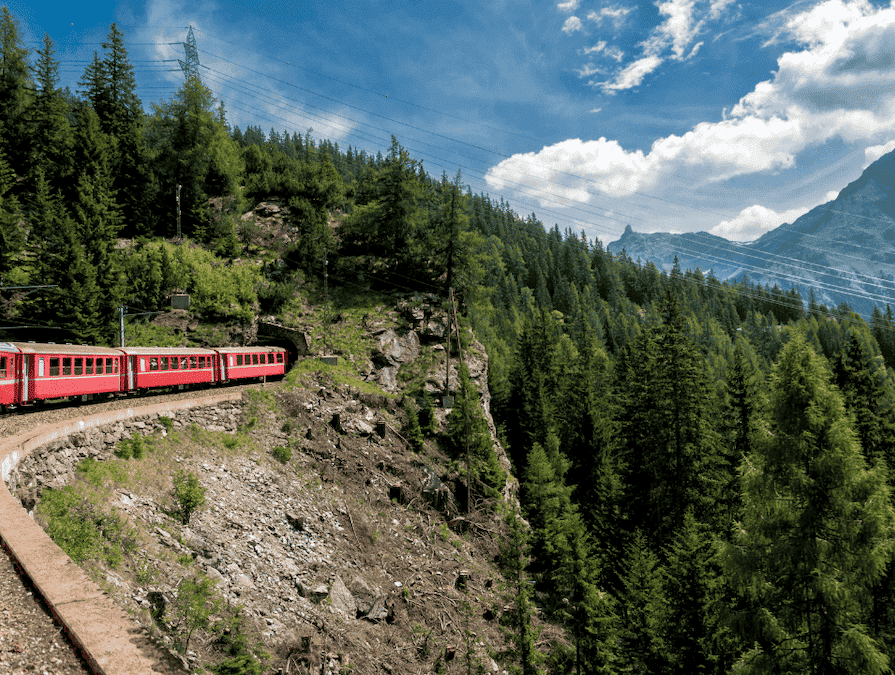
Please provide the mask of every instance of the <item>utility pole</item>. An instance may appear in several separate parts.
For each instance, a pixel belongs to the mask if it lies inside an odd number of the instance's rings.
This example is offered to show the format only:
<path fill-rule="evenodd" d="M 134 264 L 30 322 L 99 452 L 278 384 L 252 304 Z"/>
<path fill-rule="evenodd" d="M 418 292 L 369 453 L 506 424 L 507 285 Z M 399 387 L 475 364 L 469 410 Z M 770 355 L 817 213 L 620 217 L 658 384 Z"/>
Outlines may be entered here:
<path fill-rule="evenodd" d="M 200 65 L 197 46 L 192 26 L 190 25 L 186 42 L 182 43 L 184 48 L 185 56 L 185 61 L 177 60 L 184 73 L 186 79 L 199 78 L 199 67 Z"/>
<path fill-rule="evenodd" d="M 140 316 L 157 315 L 163 313 L 158 311 L 154 312 L 141 312 L 125 314 L 125 310 L 129 308 L 126 306 L 119 306 L 118 310 L 119 314 L 120 347 L 123 348 L 125 345 L 124 318 L 127 317 Z"/>
<path fill-rule="evenodd" d="M 182 185 L 177 183 L 176 190 L 177 216 L 177 240 L 180 241 L 182 236 L 181 227 L 181 196 L 180 196 Z"/>
<path fill-rule="evenodd" d="M 444 396 L 446 400 L 450 396 L 449 381 L 450 355 L 451 345 L 452 319 L 451 309 L 453 305 L 453 292 L 452 288 L 449 288 L 449 302 L 448 309 L 445 352 L 446 358 L 445 383 Z"/>
<path fill-rule="evenodd" d="M 327 355 L 328 351 L 328 324 L 329 308 L 328 285 L 328 259 L 324 258 L 324 293 L 325 299 L 323 335 L 324 347 L 324 355 Z"/>

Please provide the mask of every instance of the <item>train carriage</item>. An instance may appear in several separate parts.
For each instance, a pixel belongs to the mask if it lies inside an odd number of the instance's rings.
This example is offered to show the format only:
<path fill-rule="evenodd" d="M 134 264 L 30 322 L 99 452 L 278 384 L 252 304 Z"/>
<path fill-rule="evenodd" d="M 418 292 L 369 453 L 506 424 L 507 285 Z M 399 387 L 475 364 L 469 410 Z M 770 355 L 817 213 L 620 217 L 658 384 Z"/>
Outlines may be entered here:
<path fill-rule="evenodd" d="M 278 376 L 282 376 L 285 372 L 287 354 L 286 350 L 279 347 L 236 347 L 234 348 L 220 348 L 216 349 L 220 356 L 222 380 Z"/>
<path fill-rule="evenodd" d="M 121 350 L 126 354 L 126 388 L 130 390 L 145 389 L 156 387 L 181 386 L 191 384 L 204 384 L 219 381 L 216 376 L 217 354 L 214 350 L 198 348 L 170 348 L 126 347 Z"/>
<path fill-rule="evenodd" d="M 18 403 L 17 380 L 16 375 L 20 368 L 20 353 L 18 349 L 10 343 L 0 343 L 0 409 L 4 409 L 8 406 Z"/>
<path fill-rule="evenodd" d="M 86 399 L 96 394 L 121 392 L 121 377 L 122 353 L 115 349 L 82 345 L 26 343 L 9 343 L 19 351 L 19 360 L 15 373 L 19 388 L 18 397 L 20 403 L 42 400 L 69 397 L 81 397 Z"/>

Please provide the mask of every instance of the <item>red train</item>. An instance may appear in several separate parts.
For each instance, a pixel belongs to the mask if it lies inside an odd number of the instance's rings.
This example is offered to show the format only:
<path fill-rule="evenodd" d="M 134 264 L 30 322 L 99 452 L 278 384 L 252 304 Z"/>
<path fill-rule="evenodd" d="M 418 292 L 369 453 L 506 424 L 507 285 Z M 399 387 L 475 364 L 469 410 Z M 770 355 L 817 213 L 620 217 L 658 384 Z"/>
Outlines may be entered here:
<path fill-rule="evenodd" d="M 277 347 L 246 347 L 209 349 L 128 347 L 120 349 L 72 345 L 0 342 L 0 409 L 51 399 L 78 397 L 87 400 L 97 394 L 136 392 L 163 387 L 220 383 L 236 380 L 283 376 L 287 362 L 287 350 Z"/>

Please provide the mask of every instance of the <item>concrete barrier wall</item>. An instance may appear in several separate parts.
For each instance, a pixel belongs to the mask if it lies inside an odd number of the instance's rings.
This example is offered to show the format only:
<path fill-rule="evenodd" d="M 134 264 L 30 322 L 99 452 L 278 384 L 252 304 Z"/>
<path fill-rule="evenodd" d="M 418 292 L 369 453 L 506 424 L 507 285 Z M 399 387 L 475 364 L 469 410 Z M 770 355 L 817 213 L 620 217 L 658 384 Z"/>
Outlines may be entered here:
<path fill-rule="evenodd" d="M 57 546 L 8 491 L 6 481 L 16 465 L 35 449 L 57 439 L 91 428 L 153 414 L 163 415 L 173 411 L 214 405 L 227 401 L 239 400 L 242 392 L 227 392 L 180 401 L 123 409 L 38 428 L 13 436 L 0 438 L 0 467 L 2 474 L 0 485 L 0 539 L 46 601 L 73 641 L 80 649 L 94 672 L 103 675 L 137 675 L 172 672 L 161 653 L 147 638 L 143 629 L 122 610 Z"/>

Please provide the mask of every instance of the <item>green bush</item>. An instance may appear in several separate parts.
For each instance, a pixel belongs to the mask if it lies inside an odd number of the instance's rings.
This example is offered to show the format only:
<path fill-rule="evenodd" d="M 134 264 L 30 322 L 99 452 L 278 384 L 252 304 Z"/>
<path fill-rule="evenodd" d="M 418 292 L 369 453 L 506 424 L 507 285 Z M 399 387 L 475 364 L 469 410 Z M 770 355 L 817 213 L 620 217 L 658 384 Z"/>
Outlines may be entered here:
<path fill-rule="evenodd" d="M 179 468 L 173 478 L 173 495 L 178 505 L 182 522 L 184 525 L 188 524 L 193 513 L 205 503 L 206 488 L 200 484 L 197 476 L 191 472 L 185 472 Z"/>
<path fill-rule="evenodd" d="M 274 458 L 280 462 L 284 464 L 290 460 L 292 455 L 291 451 L 288 447 L 278 446 L 273 449 L 272 453 Z"/>
<path fill-rule="evenodd" d="M 172 433 L 173 427 L 173 421 L 170 417 L 164 416 L 159 416 L 158 421 L 165 429 L 168 434 Z"/>
<path fill-rule="evenodd" d="M 132 458 L 137 459 L 141 459 L 145 452 L 152 449 L 151 440 L 145 438 L 141 435 L 137 434 L 128 439 L 123 439 L 115 449 L 114 453 L 117 457 L 127 460 Z"/>
<path fill-rule="evenodd" d="M 118 515 L 104 513 L 99 507 L 85 498 L 71 485 L 59 490 L 47 490 L 37 508 L 38 517 L 46 521 L 48 534 L 72 560 L 79 563 L 89 559 L 103 559 L 114 568 L 121 562 L 123 554 L 132 554 L 137 547 L 134 533 Z"/>

